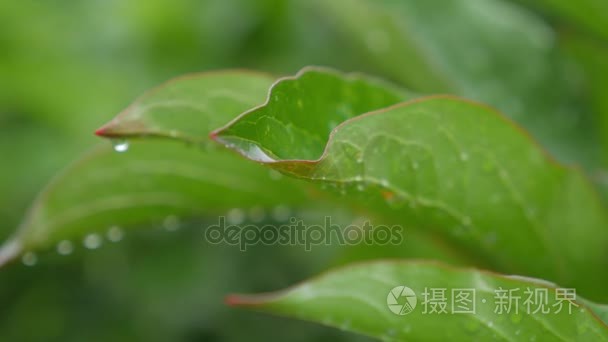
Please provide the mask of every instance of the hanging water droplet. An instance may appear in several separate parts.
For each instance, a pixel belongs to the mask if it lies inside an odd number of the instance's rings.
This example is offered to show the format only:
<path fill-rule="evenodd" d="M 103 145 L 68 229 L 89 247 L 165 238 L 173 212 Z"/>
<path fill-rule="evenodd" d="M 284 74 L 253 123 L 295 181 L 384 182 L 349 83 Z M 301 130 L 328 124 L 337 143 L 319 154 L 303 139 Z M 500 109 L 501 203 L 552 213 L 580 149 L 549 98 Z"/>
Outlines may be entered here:
<path fill-rule="evenodd" d="M 63 255 L 68 255 L 72 253 L 74 248 L 72 242 L 68 240 L 63 240 L 58 243 L 56 247 L 58 254 Z"/>
<path fill-rule="evenodd" d="M 85 248 L 90 249 L 95 249 L 99 248 L 102 244 L 103 240 L 100 235 L 96 233 L 94 233 L 87 235 L 83 240 L 83 244 Z"/>
<path fill-rule="evenodd" d="M 163 227 L 168 231 L 175 231 L 179 229 L 180 225 L 180 221 L 178 217 L 174 215 L 168 215 L 163 221 Z"/>
<path fill-rule="evenodd" d="M 127 140 L 121 139 L 119 140 L 113 140 L 113 147 L 115 151 L 120 153 L 125 152 L 129 149 L 129 143 Z"/>
<path fill-rule="evenodd" d="M 272 212 L 272 216 L 275 221 L 279 222 L 283 222 L 288 220 L 291 213 L 291 212 L 290 208 L 284 205 L 279 205 L 274 208 Z"/>
<path fill-rule="evenodd" d="M 37 264 L 38 259 L 36 254 L 32 252 L 26 252 L 22 257 L 22 263 L 27 266 L 33 266 Z"/>
<path fill-rule="evenodd" d="M 234 208 L 228 211 L 226 219 L 227 219 L 227 223 L 231 225 L 238 225 L 244 222 L 245 218 L 245 211 L 239 208 Z"/>
<path fill-rule="evenodd" d="M 123 231 L 120 227 L 116 226 L 113 226 L 108 229 L 106 236 L 107 234 L 107 239 L 112 242 L 118 242 L 122 240 L 124 236 L 124 232 Z"/>

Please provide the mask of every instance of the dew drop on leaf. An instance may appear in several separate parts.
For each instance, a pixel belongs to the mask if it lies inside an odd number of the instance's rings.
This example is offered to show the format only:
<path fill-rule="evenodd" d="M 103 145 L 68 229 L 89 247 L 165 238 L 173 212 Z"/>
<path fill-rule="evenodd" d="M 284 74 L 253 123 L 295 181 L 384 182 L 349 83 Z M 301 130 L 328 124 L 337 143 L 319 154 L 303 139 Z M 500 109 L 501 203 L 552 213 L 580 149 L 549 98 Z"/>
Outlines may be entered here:
<path fill-rule="evenodd" d="M 258 223 L 259 222 L 263 221 L 266 215 L 264 208 L 259 206 L 255 206 L 257 207 L 252 207 L 249 211 L 249 216 L 252 222 Z"/>
<path fill-rule="evenodd" d="M 22 263 L 27 266 L 33 266 L 37 264 L 38 259 L 36 254 L 32 252 L 26 252 L 22 257 Z"/>
<path fill-rule="evenodd" d="M 123 231 L 120 227 L 116 226 L 113 226 L 108 229 L 107 235 L 107 239 L 112 242 L 118 242 L 122 240 L 124 236 L 124 232 Z"/>
<path fill-rule="evenodd" d="M 288 220 L 291 213 L 291 211 L 289 207 L 284 205 L 278 205 L 273 209 L 272 214 L 273 219 L 278 222 L 283 222 Z"/>
<path fill-rule="evenodd" d="M 163 227 L 168 231 L 175 231 L 179 229 L 180 227 L 180 221 L 178 217 L 174 215 L 168 215 L 163 221 Z"/>
<path fill-rule="evenodd" d="M 88 235 L 84 238 L 83 243 L 84 247 L 88 249 L 95 249 L 99 248 L 102 244 L 103 241 L 100 235 L 95 233 L 93 233 Z"/>
<path fill-rule="evenodd" d="M 56 249 L 58 254 L 63 255 L 68 255 L 72 253 L 74 248 L 73 244 L 71 241 L 67 240 L 62 240 L 57 244 Z"/>
<path fill-rule="evenodd" d="M 226 219 L 228 224 L 233 225 L 237 225 L 243 223 L 245 219 L 245 211 L 239 208 L 234 208 L 228 211 Z"/>

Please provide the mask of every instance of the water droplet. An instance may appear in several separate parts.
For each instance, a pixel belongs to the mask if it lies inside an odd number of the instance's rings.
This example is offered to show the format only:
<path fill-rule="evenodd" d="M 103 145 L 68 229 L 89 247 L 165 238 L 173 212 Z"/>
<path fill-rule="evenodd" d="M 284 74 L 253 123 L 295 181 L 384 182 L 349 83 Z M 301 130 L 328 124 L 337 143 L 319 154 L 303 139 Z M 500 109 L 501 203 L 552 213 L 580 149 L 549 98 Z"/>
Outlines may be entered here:
<path fill-rule="evenodd" d="M 259 222 L 263 221 L 266 215 L 264 208 L 259 206 L 255 206 L 257 207 L 252 207 L 249 211 L 249 216 L 252 222 L 258 223 Z"/>
<path fill-rule="evenodd" d="M 67 240 L 63 240 L 58 243 L 56 248 L 58 253 L 61 255 L 68 255 L 72 253 L 74 248 L 73 244 L 71 241 Z"/>
<path fill-rule="evenodd" d="M 226 219 L 227 219 L 227 223 L 231 225 L 238 225 L 244 222 L 245 218 L 245 211 L 239 208 L 234 208 L 228 211 Z"/>
<path fill-rule="evenodd" d="M 515 332 L 515 335 L 520 335 L 521 334 L 521 330 L 519 329 L 518 328 Z"/>
<path fill-rule="evenodd" d="M 462 219 L 462 224 L 465 226 L 470 226 L 472 222 L 471 218 L 468 216 L 467 216 Z"/>
<path fill-rule="evenodd" d="M 380 184 L 384 187 L 388 187 L 389 185 L 389 184 L 388 180 L 384 179 L 382 180 L 381 180 Z"/>
<path fill-rule="evenodd" d="M 113 226 L 108 229 L 107 236 L 108 240 L 112 242 L 118 242 L 122 240 L 124 236 L 124 232 L 123 231 L 120 227 L 116 226 Z"/>
<path fill-rule="evenodd" d="M 103 240 L 99 234 L 93 233 L 88 235 L 84 238 L 83 243 L 84 247 L 88 249 L 95 249 L 99 248 L 102 244 Z"/>
<path fill-rule="evenodd" d="M 412 165 L 413 169 L 416 170 L 420 167 L 419 166 L 418 162 L 413 162 Z"/>
<path fill-rule="evenodd" d="M 460 157 L 461 161 L 465 162 L 466 161 L 470 158 L 469 157 L 467 153 L 463 152 L 460 155 Z"/>
<path fill-rule="evenodd" d="M 126 140 L 122 139 L 120 140 L 114 140 L 113 143 L 113 147 L 115 151 L 120 153 L 122 152 L 126 152 L 129 148 L 129 142 Z"/>
<path fill-rule="evenodd" d="M 175 231 L 179 229 L 180 227 L 180 221 L 178 217 L 174 215 L 168 215 L 163 221 L 163 227 L 168 231 Z"/>
<path fill-rule="evenodd" d="M 364 191 L 365 189 L 365 185 L 362 183 L 358 184 L 357 185 L 357 190 L 360 191 Z"/>
<path fill-rule="evenodd" d="M 36 254 L 32 252 L 26 252 L 22 257 L 22 263 L 27 266 L 33 266 L 37 264 L 38 259 Z"/>
<path fill-rule="evenodd" d="M 487 324 L 488 327 L 491 328 L 492 328 L 494 324 L 493 321 L 489 321 Z"/>
<path fill-rule="evenodd" d="M 280 222 L 284 222 L 288 220 L 290 216 L 291 212 L 290 208 L 284 205 L 279 205 L 274 208 L 272 212 L 272 216 L 275 221 Z"/>

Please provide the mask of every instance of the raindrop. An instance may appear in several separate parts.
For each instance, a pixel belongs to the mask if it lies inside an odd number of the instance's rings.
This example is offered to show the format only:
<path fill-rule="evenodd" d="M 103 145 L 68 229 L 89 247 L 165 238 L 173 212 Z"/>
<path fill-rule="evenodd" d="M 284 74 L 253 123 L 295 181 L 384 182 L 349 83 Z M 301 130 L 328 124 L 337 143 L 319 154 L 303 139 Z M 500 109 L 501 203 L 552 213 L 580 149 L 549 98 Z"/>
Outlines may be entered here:
<path fill-rule="evenodd" d="M 418 162 L 413 162 L 412 165 L 413 169 L 416 170 L 420 167 L 419 166 Z"/>
<path fill-rule="evenodd" d="M 470 158 L 469 157 L 467 153 L 463 152 L 460 155 L 460 157 L 461 161 L 465 162 L 466 161 Z"/>
<path fill-rule="evenodd" d="M 58 253 L 61 255 L 68 255 L 72 253 L 74 248 L 72 242 L 68 240 L 63 240 L 58 243 L 56 248 Z"/>
<path fill-rule="evenodd" d="M 37 264 L 38 259 L 36 254 L 32 252 L 26 252 L 22 257 L 22 263 L 27 266 L 33 266 Z"/>
<path fill-rule="evenodd" d="M 249 211 L 249 216 L 251 220 L 252 221 L 256 223 L 259 222 L 263 221 L 266 215 L 264 208 L 259 206 L 255 206 L 257 207 L 252 207 Z"/>
<path fill-rule="evenodd" d="M 124 232 L 123 231 L 120 227 L 116 226 L 113 226 L 108 229 L 107 236 L 108 240 L 112 242 L 118 242 L 122 240 L 124 236 Z"/>
<path fill-rule="evenodd" d="M 163 223 L 163 227 L 168 231 L 174 231 L 178 230 L 180 226 L 180 222 L 178 217 L 174 215 L 169 215 L 164 219 Z"/>
<path fill-rule="evenodd" d="M 362 191 L 366 190 L 365 189 L 365 185 L 361 183 L 359 184 L 357 184 L 357 190 Z"/>
<path fill-rule="evenodd" d="M 283 222 L 288 220 L 291 213 L 291 212 L 290 208 L 284 205 L 279 205 L 274 208 L 272 214 L 273 219 L 278 222 Z"/>
<path fill-rule="evenodd" d="M 521 330 L 519 329 L 518 328 L 515 332 L 515 335 L 520 335 L 521 334 Z"/>
<path fill-rule="evenodd" d="M 245 212 L 241 209 L 238 208 L 234 208 L 228 211 L 226 219 L 227 219 L 227 223 L 231 225 L 237 225 L 243 223 L 245 219 Z"/>
<path fill-rule="evenodd" d="M 88 249 L 95 249 L 99 248 L 102 244 L 103 240 L 99 234 L 93 233 L 88 235 L 84 238 L 83 243 L 84 247 Z"/>
<path fill-rule="evenodd" d="M 472 222 L 471 218 L 469 216 L 465 216 L 467 217 L 464 217 L 462 221 L 463 225 L 468 226 L 470 226 Z"/>
<path fill-rule="evenodd" d="M 120 153 L 122 152 L 126 152 L 129 148 L 129 143 L 128 141 L 123 139 L 124 140 L 114 140 L 113 143 L 113 147 L 115 151 Z"/>

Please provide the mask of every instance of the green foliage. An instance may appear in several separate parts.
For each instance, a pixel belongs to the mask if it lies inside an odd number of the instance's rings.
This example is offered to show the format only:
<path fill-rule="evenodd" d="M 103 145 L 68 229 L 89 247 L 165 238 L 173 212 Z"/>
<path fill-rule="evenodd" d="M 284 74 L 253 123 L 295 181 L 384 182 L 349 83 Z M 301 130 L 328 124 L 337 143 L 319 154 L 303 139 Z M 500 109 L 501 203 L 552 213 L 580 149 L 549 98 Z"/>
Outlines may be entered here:
<path fill-rule="evenodd" d="M 605 5 L 589 0 L 574 3 L 558 0 L 419 1 L 369 0 L 164 1 L 151 3 L 140 0 L 131 3 L 86 1 L 78 4 L 30 1 L 0 4 L 0 17 L 6 27 L 0 34 L 0 123 L 3 128 L 0 150 L 6 161 L 1 169 L 0 246 L 0 340 L 147 340 L 367 340 L 521 339 L 608 340 L 606 276 L 608 265 L 608 164 L 607 39 Z M 302 241 L 284 245 L 253 243 L 240 254 L 236 245 L 211 243 L 206 235 L 220 216 L 237 225 L 281 225 L 291 216 L 308 224 L 323 224 L 329 216 L 338 227 L 364 223 L 402 227 L 406 237 L 397 244 L 316 243 L 311 253 Z M 392 314 L 386 294 L 401 284 L 415 291 L 420 306 L 425 288 L 472 289 L 477 293 L 475 314 L 425 315 L 419 307 L 407 315 Z M 555 294 L 564 287 L 576 290 L 578 297 L 563 304 L 575 308 L 572 313 L 528 314 L 520 304 L 520 313 L 500 315 L 495 312 L 496 289 L 546 289 L 552 308 Z M 283 287 L 310 278 L 287 291 L 261 296 L 229 296 L 228 303 L 269 313 L 316 322 L 342 331 L 242 312 L 220 305 L 221 297 L 228 292 L 255 293 Z M 173 75 L 218 68 L 232 69 L 182 76 L 145 93 L 112 120 L 109 116 L 139 92 Z M 24 207 L 51 175 L 75 158 L 44 187 L 26 213 Z M 337 269 L 311 279 L 330 266 L 349 264 L 356 260 L 375 260 Z M 96 135 L 112 139 L 112 144 L 95 141 L 91 133 L 98 126 Z M 270 74 L 234 69 L 246 67 Z"/>

